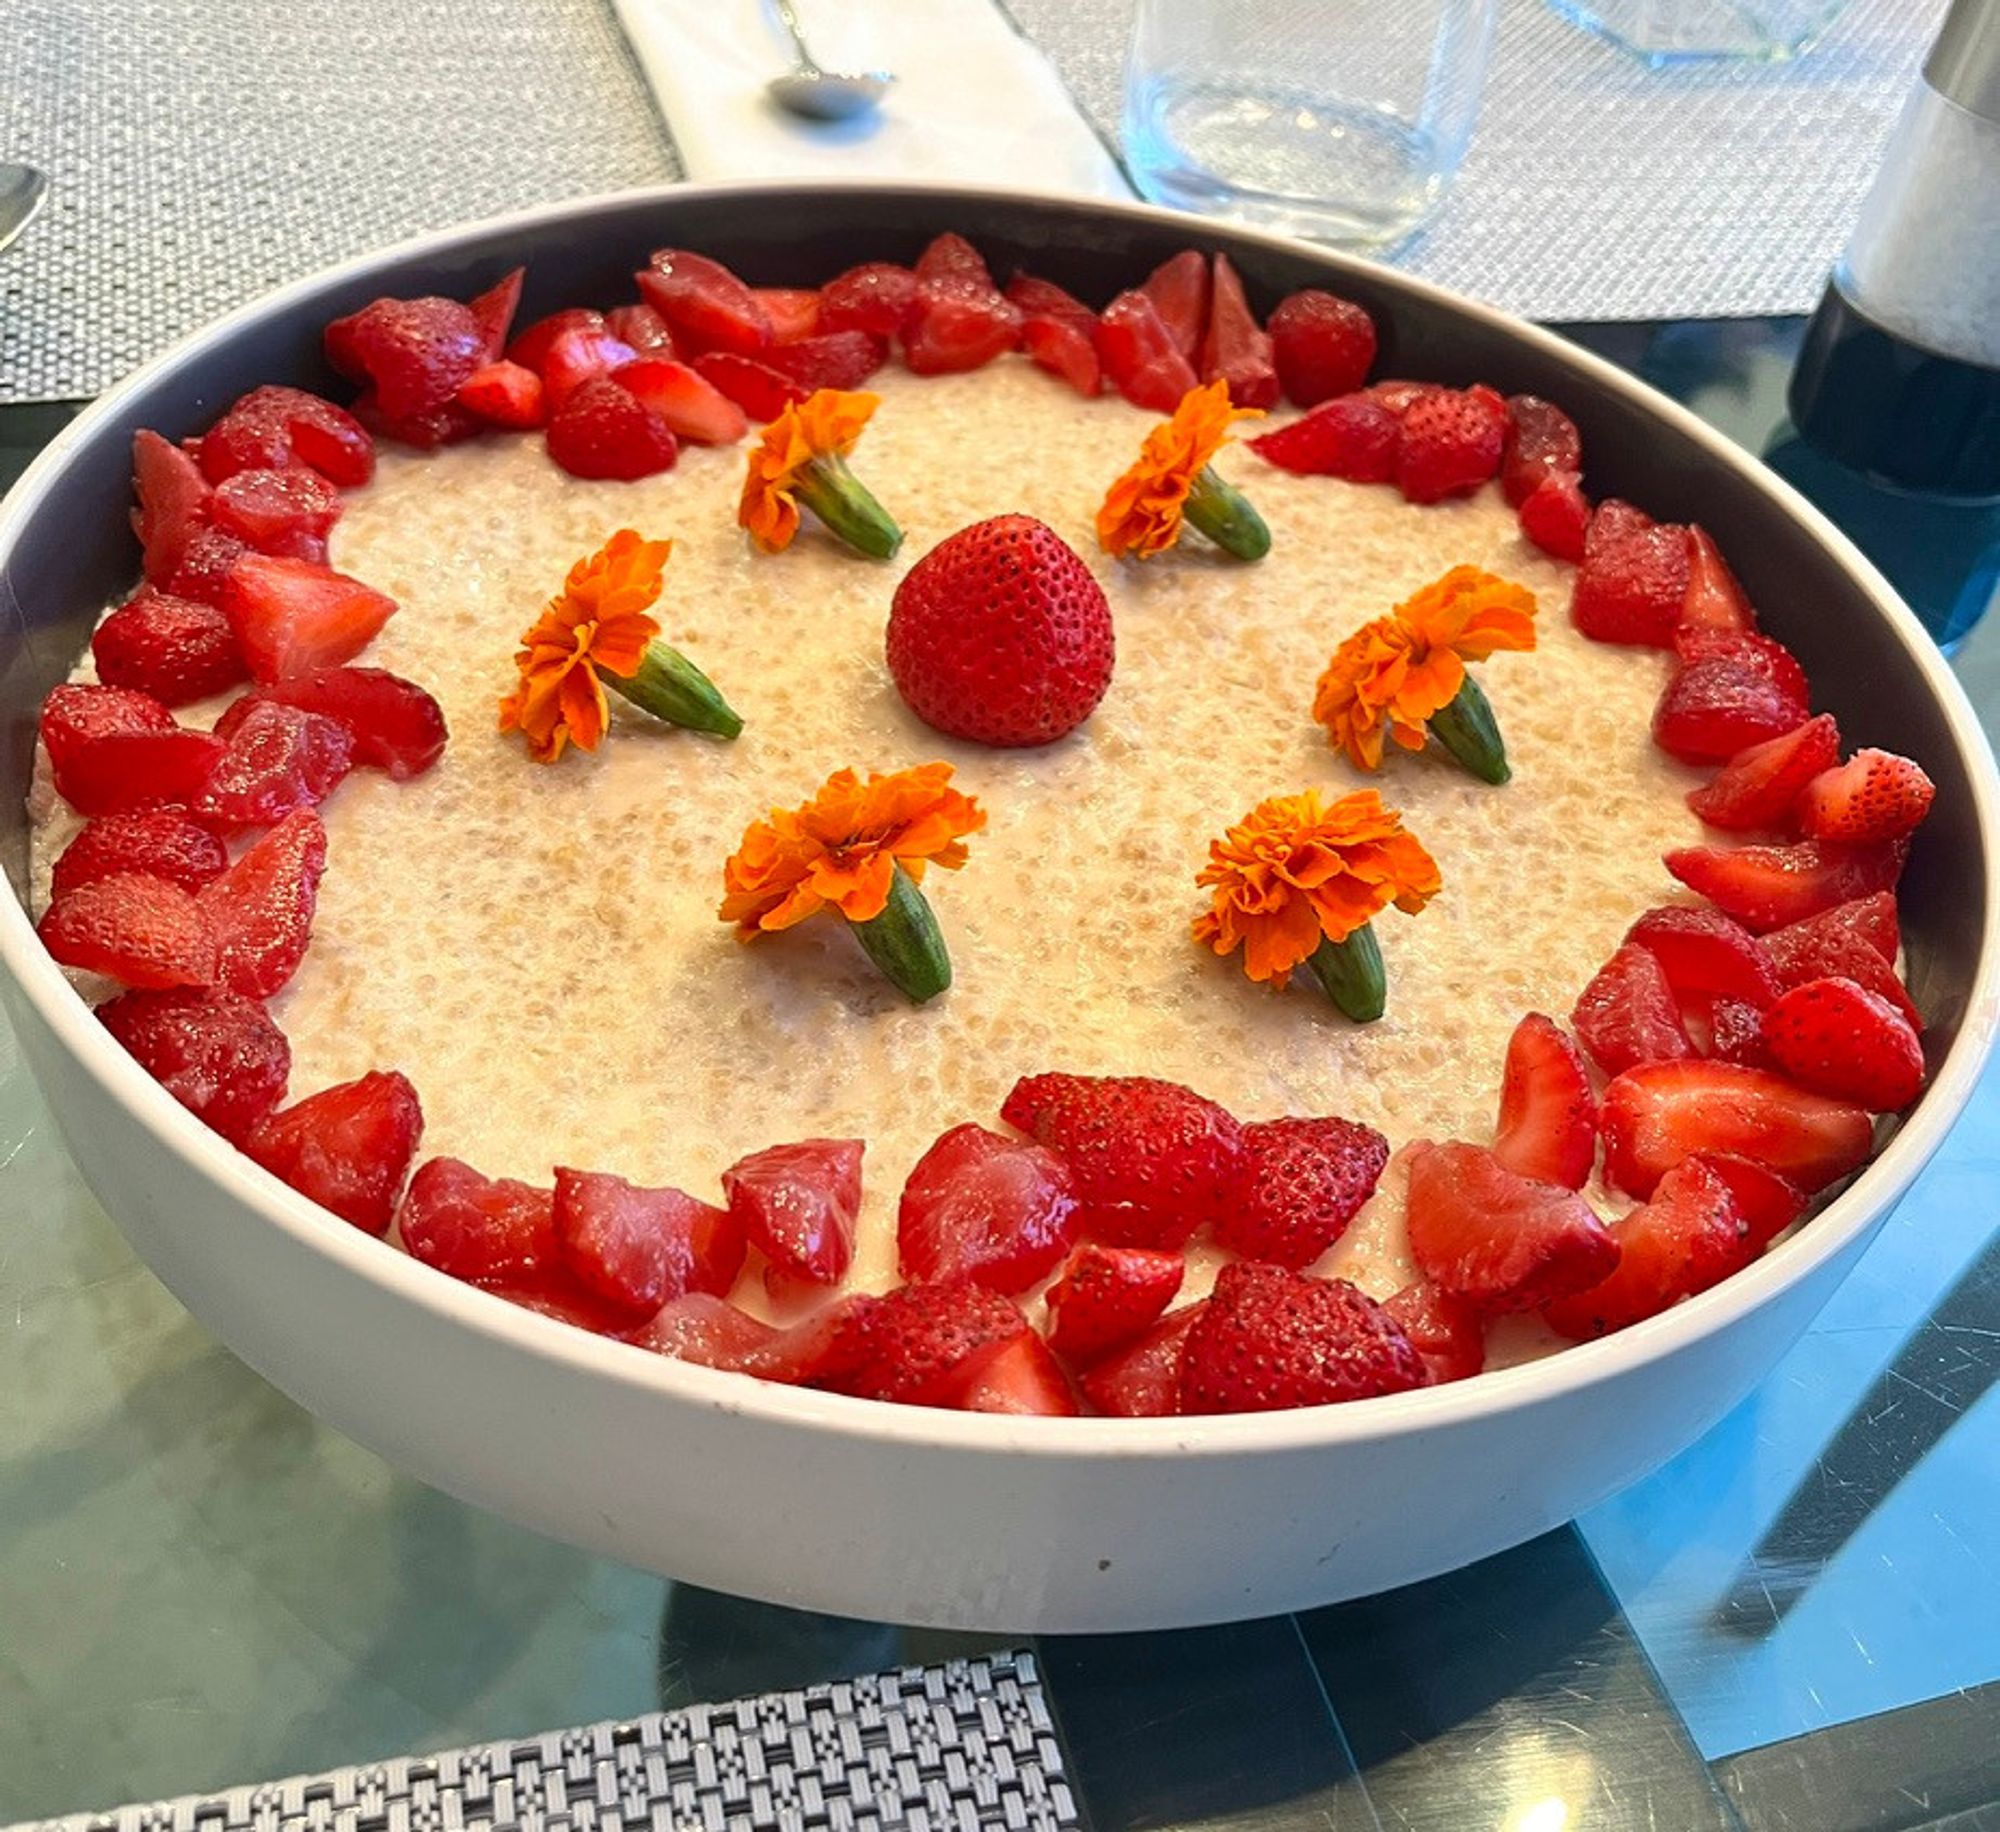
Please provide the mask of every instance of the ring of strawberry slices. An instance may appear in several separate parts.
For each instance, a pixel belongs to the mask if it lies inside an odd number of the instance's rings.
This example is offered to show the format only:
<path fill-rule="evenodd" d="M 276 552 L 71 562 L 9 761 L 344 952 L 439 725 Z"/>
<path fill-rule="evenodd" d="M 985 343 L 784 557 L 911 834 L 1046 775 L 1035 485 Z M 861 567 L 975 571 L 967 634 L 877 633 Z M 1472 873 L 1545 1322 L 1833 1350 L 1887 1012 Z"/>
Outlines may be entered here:
<path fill-rule="evenodd" d="M 133 451 L 145 579 L 94 635 L 95 681 L 56 687 L 39 727 L 52 788 L 87 822 L 57 861 L 38 931 L 58 962 L 117 982 L 96 1013 L 113 1036 L 196 1117 L 323 1208 L 444 1272 L 576 1325 L 705 1365 L 877 1400 L 979 1411 L 1140 1416 L 1316 1406 L 1478 1374 L 1493 1320 L 1528 1312 L 1575 1340 L 1637 1324 L 1745 1267 L 1872 1153 L 1875 1115 L 1902 1110 L 1922 1089 L 1921 1017 L 1900 981 L 1896 881 L 1933 789 L 1918 764 L 1872 749 L 1848 757 L 1795 657 L 1767 635 L 1707 533 L 1585 495 L 1579 430 L 1546 400 L 1394 379 L 1369 383 L 1377 332 L 1363 308 L 1317 289 L 1286 297 L 1261 326 L 1226 256 L 1183 252 L 1099 310 L 1028 274 L 1000 289 L 971 245 L 945 234 L 911 267 L 867 262 L 814 289 L 754 288 L 706 256 L 664 249 L 637 276 L 638 298 L 605 312 L 571 307 L 514 333 L 519 270 L 473 301 L 382 299 L 326 328 L 328 358 L 361 386 L 350 410 L 291 387 L 259 387 L 183 445 L 141 431 Z M 419 1153 L 422 1103 L 405 1075 L 385 1069 L 288 1103 L 289 1048 L 266 1007 L 304 959 L 328 846 L 316 808 L 357 767 L 406 781 L 436 764 L 448 735 L 431 694 L 359 660 L 395 603 L 326 563 L 342 493 L 370 480 L 377 437 L 427 449 L 494 431 L 539 431 L 551 460 L 578 478 L 634 479 L 671 468 L 682 441 L 729 443 L 819 389 L 854 389 L 893 355 L 918 375 L 969 370 L 1017 349 L 1069 386 L 1169 414 L 1196 385 L 1224 381 L 1235 406 L 1306 411 L 1248 443 L 1269 464 L 1442 502 L 1498 482 L 1531 542 L 1578 567 L 1571 616 L 1588 637 L 1674 652 L 1652 736 L 1676 760 L 1716 769 L 1689 803 L 1735 843 L 1673 852 L 1665 864 L 1701 901 L 1644 912 L 1561 1024 L 1529 1012 L 1508 1044 L 1491 1142 L 1415 1142 L 1407 1148 L 1406 1228 L 1421 1280 L 1382 1302 L 1311 1270 L 1375 1193 L 1391 1152 L 1381 1133 L 1333 1115 L 1244 1120 L 1187 1088 L 1145 1077 L 1028 1076 L 994 1113 L 946 1129 L 913 1169 L 899 1199 L 900 1289 L 843 1295 L 862 1192 L 864 1142 L 821 1138 L 772 1145 L 721 1172 L 722 1204 L 564 1166 L 541 1188 Z M 789 1327 L 761 1321 L 730 1298 L 756 1264 L 773 1295 L 831 1298 Z M 1230 1255 L 1206 1297 L 1175 1307 L 1197 1236 Z M 181 723 L 174 709 L 236 694 L 210 727 Z M 1630 1201 L 1608 1224 L 1583 1190 Z"/>

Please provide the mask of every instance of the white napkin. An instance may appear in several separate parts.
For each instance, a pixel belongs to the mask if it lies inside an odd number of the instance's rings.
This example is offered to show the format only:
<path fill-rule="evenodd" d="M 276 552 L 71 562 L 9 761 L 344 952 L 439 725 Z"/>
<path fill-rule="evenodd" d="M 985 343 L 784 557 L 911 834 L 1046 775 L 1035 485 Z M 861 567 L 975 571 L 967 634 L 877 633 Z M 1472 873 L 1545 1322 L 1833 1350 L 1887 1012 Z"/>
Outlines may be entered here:
<path fill-rule="evenodd" d="M 1016 31 L 992 0 L 794 0 L 816 59 L 828 70 L 891 70 L 897 78 L 874 116 L 839 124 L 806 123 L 775 107 L 763 86 L 794 61 L 790 43 L 765 0 L 613 0 L 691 180 L 856 175 L 922 178 L 1131 198 L 1131 188 L 1040 52 Z"/>

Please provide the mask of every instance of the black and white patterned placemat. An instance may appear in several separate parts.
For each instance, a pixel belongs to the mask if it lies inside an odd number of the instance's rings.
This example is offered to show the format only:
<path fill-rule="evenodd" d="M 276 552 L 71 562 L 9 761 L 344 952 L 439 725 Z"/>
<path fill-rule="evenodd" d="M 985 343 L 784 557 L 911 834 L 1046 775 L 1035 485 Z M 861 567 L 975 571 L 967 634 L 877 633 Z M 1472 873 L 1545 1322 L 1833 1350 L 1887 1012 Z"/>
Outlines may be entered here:
<path fill-rule="evenodd" d="M 486 1832 L 726 1832 L 1072 1832 L 1081 1822 L 1032 1658 L 1013 1652 L 587 1727 L 10 1828 L 6 1832 Z"/>

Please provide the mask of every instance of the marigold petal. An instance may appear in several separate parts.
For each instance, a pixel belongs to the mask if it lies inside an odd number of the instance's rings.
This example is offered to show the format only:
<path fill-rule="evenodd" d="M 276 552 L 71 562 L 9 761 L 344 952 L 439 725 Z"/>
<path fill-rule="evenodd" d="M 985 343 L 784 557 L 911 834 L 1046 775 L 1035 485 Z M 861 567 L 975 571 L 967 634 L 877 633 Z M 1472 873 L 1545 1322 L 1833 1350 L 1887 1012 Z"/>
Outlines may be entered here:
<path fill-rule="evenodd" d="M 1131 555 L 1143 560 L 1172 546 L 1178 540 L 1185 503 L 1200 473 L 1227 441 L 1229 427 L 1238 419 L 1260 417 L 1260 410 L 1231 408 L 1226 383 L 1219 380 L 1187 391 L 1170 418 L 1149 430 L 1138 458 L 1110 487 L 1095 519 L 1100 546 L 1115 557 Z"/>

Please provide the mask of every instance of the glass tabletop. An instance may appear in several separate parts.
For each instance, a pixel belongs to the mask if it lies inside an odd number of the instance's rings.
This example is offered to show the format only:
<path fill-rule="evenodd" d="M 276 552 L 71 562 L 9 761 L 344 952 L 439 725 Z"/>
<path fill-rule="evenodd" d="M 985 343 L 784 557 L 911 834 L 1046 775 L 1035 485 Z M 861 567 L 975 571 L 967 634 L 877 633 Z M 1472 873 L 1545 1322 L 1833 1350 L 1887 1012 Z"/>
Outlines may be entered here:
<path fill-rule="evenodd" d="M 1096 1832 L 1199 1824 L 1556 1832 L 1557 1828 L 2000 1829 L 2000 1416 L 1989 1391 L 2000 1368 L 2000 1254 L 1992 1224 L 2000 1171 L 1999 1070 L 1809 1334 L 1756 1393 L 1683 1457 L 1569 1527 L 1445 1579 L 1293 1617 L 1153 1636 L 1042 1638 L 1035 1649 L 1081 1803 Z M 75 1174 L 11 1038 L 0 1035 L 0 1823 L 150 1799 L 831 1679 L 1022 1640 L 902 1630 L 743 1603 L 590 1557 L 442 1497 L 314 1421 L 209 1339 L 132 1255 Z M 2000 510 L 1924 513 L 1816 467 L 1781 424 L 1796 321 L 1573 327 L 1570 334 L 1642 373 L 1795 478 L 1943 623 L 1989 595 L 2000 552 Z M 1990 730 L 2000 723 L 2000 619 L 1975 630 L 1954 659 Z M 58 407 L 0 409 L 0 483 L 69 417 Z"/>

